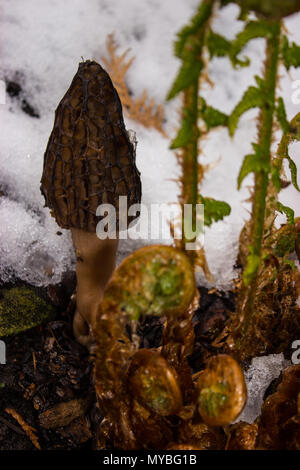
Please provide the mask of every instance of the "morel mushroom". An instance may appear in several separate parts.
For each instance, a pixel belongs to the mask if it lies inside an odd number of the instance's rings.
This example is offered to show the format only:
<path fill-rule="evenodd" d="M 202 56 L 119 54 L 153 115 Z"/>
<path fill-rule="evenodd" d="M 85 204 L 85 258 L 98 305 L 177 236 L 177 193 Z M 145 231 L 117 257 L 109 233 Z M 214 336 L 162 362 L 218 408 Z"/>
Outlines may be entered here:
<path fill-rule="evenodd" d="M 135 146 L 131 141 L 124 125 L 121 102 L 109 76 L 101 66 L 93 61 L 86 61 L 79 64 L 78 70 L 68 90 L 58 106 L 55 115 L 54 127 L 50 136 L 44 158 L 44 165 L 41 183 L 41 190 L 46 202 L 60 227 L 71 230 L 77 257 L 77 308 L 74 319 L 74 334 L 81 343 L 88 344 L 90 340 L 90 328 L 94 325 L 105 286 L 114 269 L 118 241 L 108 235 L 106 239 L 100 240 L 95 233 L 99 219 L 97 209 L 100 204 L 112 204 L 116 211 L 116 229 L 119 225 L 119 196 L 126 196 L 128 207 L 141 201 L 141 189 L 140 174 L 135 165 Z"/>

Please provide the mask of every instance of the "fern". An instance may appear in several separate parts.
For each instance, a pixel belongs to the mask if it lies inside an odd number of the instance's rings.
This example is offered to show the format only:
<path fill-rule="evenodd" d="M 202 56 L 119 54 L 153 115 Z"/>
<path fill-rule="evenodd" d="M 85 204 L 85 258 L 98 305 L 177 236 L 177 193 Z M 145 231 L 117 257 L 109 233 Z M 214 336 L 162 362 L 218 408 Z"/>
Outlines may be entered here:
<path fill-rule="evenodd" d="M 198 119 L 201 118 L 206 127 L 206 131 L 221 125 L 227 125 L 228 116 L 207 104 L 203 98 L 199 98 L 199 80 L 203 77 L 205 54 L 207 48 L 211 56 L 222 56 L 228 54 L 231 46 L 229 42 L 220 36 L 212 32 L 210 28 L 210 22 L 213 12 L 214 0 L 204 0 L 200 6 L 196 14 L 188 26 L 182 29 L 177 38 L 174 51 L 176 56 L 181 60 L 181 66 L 167 97 L 168 101 L 182 91 L 183 103 L 180 127 L 176 136 L 172 142 L 170 148 L 178 150 L 177 157 L 181 167 L 182 173 L 180 180 L 181 186 L 181 192 L 180 201 L 182 205 L 187 204 L 192 204 L 192 226 L 195 227 L 196 217 L 196 206 L 199 201 L 199 185 L 206 169 L 198 161 L 198 147 L 201 134 L 198 124 Z M 230 207 L 225 203 L 201 196 L 200 200 L 205 204 L 205 224 L 210 226 L 213 221 L 220 220 L 230 213 Z M 187 253 L 192 263 L 201 267 L 208 279 L 213 280 L 208 268 L 203 247 L 196 252 L 190 249 Z M 186 240 L 183 229 L 183 238 L 180 242 L 181 249 L 185 249 L 186 242 L 196 242 L 196 237 L 192 240 Z"/>
<path fill-rule="evenodd" d="M 197 112 L 187 109 L 183 109 L 182 113 L 184 114 L 182 119 L 181 126 L 175 138 L 172 142 L 170 148 L 174 150 L 181 147 L 185 147 L 189 143 L 193 137 L 193 134 L 195 131 L 198 138 L 199 132 L 197 128 L 196 132 L 193 128 L 193 125 L 197 119 Z"/>
<path fill-rule="evenodd" d="M 246 57 L 242 60 L 238 58 L 239 54 L 249 41 L 258 38 L 266 38 L 271 37 L 272 33 L 272 28 L 269 22 L 264 20 L 258 21 L 252 21 L 248 22 L 243 30 L 239 33 L 234 41 L 233 41 L 230 53 L 231 60 L 234 66 L 248 66 L 250 62 L 248 58 Z"/>
<path fill-rule="evenodd" d="M 255 253 L 253 248 L 250 244 L 249 248 L 250 254 L 247 256 L 246 261 L 246 266 L 243 273 L 243 281 L 245 286 L 249 286 L 253 280 L 253 279 L 257 272 L 260 265 L 260 256 Z"/>
<path fill-rule="evenodd" d="M 243 359 L 247 353 L 248 336 L 247 332 L 254 314 L 258 277 L 263 257 L 263 244 L 266 216 L 269 177 L 271 172 L 271 146 L 273 134 L 274 117 L 276 110 L 276 101 L 275 96 L 279 63 L 280 43 L 280 36 L 281 28 L 279 22 L 258 21 L 248 23 L 244 31 L 240 33 L 235 41 L 234 54 L 238 54 L 243 46 L 251 39 L 258 37 L 265 37 L 267 43 L 265 67 L 263 78 L 255 77 L 257 86 L 250 86 L 246 91 L 240 101 L 229 116 L 228 125 L 230 136 L 234 134 L 241 115 L 252 108 L 260 108 L 258 123 L 258 141 L 253 146 L 253 154 L 245 156 L 238 178 L 238 187 L 239 189 L 244 178 L 250 173 L 254 173 L 254 190 L 251 198 L 252 202 L 251 220 L 248 225 L 246 239 L 240 239 L 248 246 L 244 247 L 240 246 L 240 250 L 244 250 L 245 255 L 245 263 L 237 302 L 238 308 L 238 315 L 232 331 L 236 342 L 236 354 Z M 282 102 L 277 109 L 282 123 L 284 118 Z"/>
<path fill-rule="evenodd" d="M 295 67 L 299 67 L 300 65 L 300 46 L 298 46 L 294 41 L 290 44 L 287 37 L 283 36 L 282 40 L 281 53 L 281 57 L 284 64 L 287 70 L 289 70 L 292 66 Z"/>
<path fill-rule="evenodd" d="M 288 160 L 290 172 L 291 172 L 291 181 L 296 190 L 300 192 L 300 191 L 297 180 L 297 167 L 295 163 L 289 155 L 286 155 L 286 159 Z"/>
<path fill-rule="evenodd" d="M 253 349 L 253 339 L 249 337 L 256 334 L 254 325 L 255 309 L 257 305 L 257 296 L 263 282 L 264 270 L 266 260 L 275 259 L 276 267 L 285 262 L 285 257 L 295 249 L 296 232 L 293 210 L 278 201 L 278 194 L 282 185 L 281 179 L 283 160 L 287 159 L 291 173 L 291 180 L 295 188 L 299 191 L 297 180 L 297 166 L 288 153 L 288 145 L 295 140 L 300 140 L 300 114 L 288 123 L 284 102 L 282 98 L 276 99 L 277 80 L 280 61 L 284 62 L 287 69 L 291 67 L 300 65 L 300 47 L 293 43 L 290 45 L 286 37 L 282 35 L 282 26 L 280 21 L 264 19 L 248 22 L 245 28 L 233 42 L 231 50 L 232 60 L 236 65 L 247 65 L 249 61 L 244 58 L 242 62 L 238 57 L 240 53 L 249 40 L 260 37 L 265 37 L 267 46 L 266 51 L 265 68 L 263 78 L 256 77 L 256 85 L 248 88 L 240 101 L 228 117 L 228 125 L 230 136 L 234 135 L 240 118 L 245 112 L 252 108 L 259 108 L 258 129 L 258 142 L 252 145 L 254 152 L 250 155 L 246 155 L 238 176 L 238 189 L 248 174 L 254 173 L 254 187 L 251 197 L 252 204 L 251 219 L 246 227 L 245 238 L 241 238 L 241 243 L 246 244 L 246 249 L 241 244 L 240 249 L 244 257 L 244 269 L 238 299 L 238 319 L 233 328 L 233 337 L 236 341 L 236 351 L 240 358 L 244 359 Z M 271 146 L 274 135 L 274 123 L 276 119 L 283 133 L 277 152 L 276 158 L 272 159 L 271 152 Z M 279 232 L 275 231 L 274 223 L 276 211 L 286 215 L 288 224 Z M 280 257 L 281 261 L 276 261 L 276 257 Z M 248 329 L 251 324 L 250 333 Z"/>
<path fill-rule="evenodd" d="M 206 226 L 210 226 L 214 221 L 216 222 L 222 220 L 226 216 L 230 215 L 231 211 L 230 205 L 223 201 L 219 201 L 212 198 L 204 197 L 200 195 L 198 197 L 199 203 L 204 204 L 204 222 Z"/>
<path fill-rule="evenodd" d="M 254 143 L 252 145 L 254 150 L 254 154 L 245 155 L 243 163 L 238 176 L 238 189 L 240 189 L 242 182 L 246 176 L 250 173 L 254 173 L 263 172 L 266 174 L 268 174 L 270 170 L 270 164 L 263 159 L 263 153 L 261 147 Z"/>
<path fill-rule="evenodd" d="M 279 64 L 280 25 L 280 23 L 275 21 L 272 25 L 272 36 L 267 36 L 267 58 L 264 79 L 256 79 L 258 86 L 259 93 L 256 92 L 255 99 L 255 104 L 262 108 L 259 123 L 259 151 L 255 154 L 260 156 L 260 170 L 255 172 L 255 190 L 253 198 L 251 244 L 253 251 L 253 256 L 261 257 L 262 241 L 264 228 L 267 191 L 271 157 L 270 153 L 272 137 L 273 124 L 273 120 L 275 109 L 275 94 L 277 79 L 277 72 Z M 251 270 L 253 284 L 251 289 L 250 296 L 252 297 L 255 292 L 255 281 L 256 271 Z M 243 278 L 247 286 L 249 282 L 249 276 Z"/>
<path fill-rule="evenodd" d="M 276 111 L 277 120 L 284 134 L 286 134 L 289 130 L 290 127 L 287 118 L 284 102 L 282 98 L 280 97 L 278 100 L 277 104 Z"/>
<path fill-rule="evenodd" d="M 179 93 L 197 81 L 200 73 L 203 67 L 203 62 L 201 55 L 205 38 L 205 29 L 212 12 L 213 1 L 203 1 L 200 6 L 197 13 L 192 19 L 189 25 L 183 28 L 178 34 L 174 49 L 174 54 L 183 62 L 173 84 L 168 94 L 167 99 L 169 100 L 173 98 Z"/>
<path fill-rule="evenodd" d="M 240 101 L 233 110 L 228 119 L 228 126 L 230 135 L 233 136 L 238 124 L 240 118 L 244 113 L 252 108 L 262 108 L 265 104 L 266 100 L 265 87 L 264 81 L 259 78 L 260 77 L 255 77 L 258 87 L 250 86 L 244 94 Z"/>
<path fill-rule="evenodd" d="M 185 26 L 177 35 L 177 39 L 174 46 L 174 52 L 175 56 L 179 58 L 184 60 L 195 52 L 193 51 L 189 51 L 191 41 L 197 34 L 202 27 L 204 27 L 210 18 L 212 11 L 212 1 L 205 1 L 200 4 L 197 12 L 191 20 L 189 25 Z"/>
<path fill-rule="evenodd" d="M 291 174 L 291 181 L 296 190 L 300 192 L 300 189 L 297 180 L 297 167 L 295 163 L 289 154 L 289 147 L 292 143 L 296 141 L 300 141 L 300 113 L 298 113 L 292 120 L 289 124 L 287 121 L 284 125 L 286 131 L 283 135 L 278 147 L 277 156 L 273 163 L 272 168 L 272 181 L 274 185 L 279 192 L 280 188 L 280 176 L 282 169 L 283 160 L 285 159 L 288 161 L 289 167 Z"/>
<path fill-rule="evenodd" d="M 164 131 L 165 113 L 162 105 L 155 105 L 154 100 L 149 98 L 145 89 L 140 97 L 133 96 L 127 85 L 126 79 L 126 75 L 134 60 L 134 57 L 127 59 L 128 50 L 120 54 L 118 52 L 118 45 L 113 34 L 109 34 L 107 38 L 107 47 L 108 57 L 102 57 L 103 62 L 109 71 L 111 77 L 120 97 L 124 110 L 130 118 L 139 122 L 146 127 L 152 127 L 157 129 L 160 133 L 166 137 L 166 132 Z"/>
<path fill-rule="evenodd" d="M 211 30 L 208 36 L 206 44 L 211 58 L 215 57 L 219 57 L 230 56 L 232 47 L 232 42 L 227 40 L 227 39 L 220 35 L 215 33 Z"/>
<path fill-rule="evenodd" d="M 278 202 L 277 205 L 277 209 L 280 213 L 285 214 L 287 218 L 287 222 L 292 225 L 294 225 L 294 210 L 289 207 L 282 204 L 283 203 Z"/>
<path fill-rule="evenodd" d="M 207 104 L 205 100 L 201 97 L 199 100 L 199 115 L 202 119 L 206 125 L 207 131 L 211 130 L 213 128 L 221 126 L 227 126 L 228 124 L 228 116 L 215 108 L 208 105 Z"/>
<path fill-rule="evenodd" d="M 203 67 L 203 62 L 200 58 L 196 61 L 192 59 L 191 61 L 184 61 L 174 82 L 172 87 L 169 92 L 167 96 L 167 101 L 173 98 L 179 93 L 195 82 L 198 78 L 201 71 Z"/>

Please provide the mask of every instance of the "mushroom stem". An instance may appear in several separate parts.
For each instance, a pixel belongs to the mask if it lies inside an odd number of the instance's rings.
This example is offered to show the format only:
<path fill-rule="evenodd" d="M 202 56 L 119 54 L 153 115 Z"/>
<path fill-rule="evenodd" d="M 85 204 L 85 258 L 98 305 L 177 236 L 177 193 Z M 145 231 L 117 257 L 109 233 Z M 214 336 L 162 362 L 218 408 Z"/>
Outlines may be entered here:
<path fill-rule="evenodd" d="M 89 232 L 79 229 L 71 228 L 73 243 L 76 251 L 77 263 L 76 268 L 77 282 L 76 305 L 76 310 L 73 323 L 73 328 L 76 339 L 82 344 L 89 347 L 92 341 L 92 331 L 96 323 L 97 316 L 103 296 L 104 290 L 115 268 L 116 256 L 118 245 L 118 239 L 110 239 L 100 240 L 95 233 Z"/>

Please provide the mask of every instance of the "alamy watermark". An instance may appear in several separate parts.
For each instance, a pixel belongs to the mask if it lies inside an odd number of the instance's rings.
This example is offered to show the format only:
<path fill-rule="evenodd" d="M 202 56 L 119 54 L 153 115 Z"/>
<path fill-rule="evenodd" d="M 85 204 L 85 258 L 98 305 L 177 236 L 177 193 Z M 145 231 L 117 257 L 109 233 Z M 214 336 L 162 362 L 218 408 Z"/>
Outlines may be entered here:
<path fill-rule="evenodd" d="M 120 196 L 118 201 L 117 208 L 111 204 L 103 204 L 99 205 L 96 212 L 96 216 L 100 219 L 96 228 L 96 233 L 99 239 L 112 238 L 142 240 L 160 240 L 185 239 L 185 250 L 197 250 L 204 246 L 204 204 L 184 204 L 183 209 L 178 203 L 170 204 L 157 204 L 155 203 L 147 205 L 141 203 L 132 205 L 128 207 L 126 196 Z"/>
<path fill-rule="evenodd" d="M 4 341 L 0 340 L 0 364 L 6 364 L 6 345 Z"/>
<path fill-rule="evenodd" d="M 295 364 L 300 364 L 300 340 L 295 340 L 292 344 L 291 348 L 296 350 L 292 353 L 291 360 L 292 364 L 297 365 Z"/>

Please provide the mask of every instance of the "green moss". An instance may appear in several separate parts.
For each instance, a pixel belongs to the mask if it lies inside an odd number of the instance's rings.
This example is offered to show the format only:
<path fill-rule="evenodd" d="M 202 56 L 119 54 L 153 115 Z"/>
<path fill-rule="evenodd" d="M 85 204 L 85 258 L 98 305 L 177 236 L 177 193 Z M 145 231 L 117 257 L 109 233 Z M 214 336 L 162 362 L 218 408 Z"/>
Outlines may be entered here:
<path fill-rule="evenodd" d="M 26 287 L 14 287 L 10 289 L 4 289 L 1 291 L 0 308 L 0 337 L 14 335 L 38 325 L 49 319 L 54 317 L 55 313 L 54 307 L 40 296 L 34 288 Z"/>

